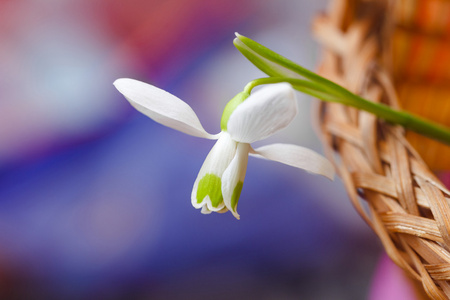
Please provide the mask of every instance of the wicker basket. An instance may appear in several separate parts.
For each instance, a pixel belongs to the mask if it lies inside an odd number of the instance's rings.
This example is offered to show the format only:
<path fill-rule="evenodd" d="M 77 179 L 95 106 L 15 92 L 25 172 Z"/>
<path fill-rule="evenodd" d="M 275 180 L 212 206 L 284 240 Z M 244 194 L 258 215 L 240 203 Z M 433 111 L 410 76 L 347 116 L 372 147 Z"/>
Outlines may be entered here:
<path fill-rule="evenodd" d="M 427 295 L 433 299 L 450 299 L 450 193 L 432 171 L 450 169 L 450 148 L 377 119 L 373 115 L 337 104 L 320 102 L 317 109 L 320 132 L 328 158 L 334 162 L 356 209 L 379 237 L 386 251 L 393 261 L 421 284 Z M 402 1 L 374 0 L 336 0 L 331 3 L 328 13 L 318 16 L 313 23 L 314 34 L 324 47 L 323 58 L 319 70 L 322 75 L 373 101 L 382 102 L 394 107 L 405 109 L 450 126 L 450 88 L 445 86 L 450 80 L 450 2 L 441 0 L 406 0 Z"/>

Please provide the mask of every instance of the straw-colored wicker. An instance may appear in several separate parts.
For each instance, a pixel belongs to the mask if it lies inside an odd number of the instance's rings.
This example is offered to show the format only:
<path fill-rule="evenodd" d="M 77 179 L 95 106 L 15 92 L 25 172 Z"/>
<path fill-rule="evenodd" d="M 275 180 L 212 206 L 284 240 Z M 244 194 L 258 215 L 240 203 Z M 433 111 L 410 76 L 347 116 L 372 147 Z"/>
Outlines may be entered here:
<path fill-rule="evenodd" d="M 370 114 L 337 104 L 320 102 L 317 111 L 320 133 L 328 158 L 334 162 L 351 200 L 357 210 L 378 236 L 391 259 L 422 286 L 427 295 L 433 299 L 450 299 L 450 193 L 429 168 L 449 168 L 450 152 L 448 147 L 410 133 L 399 127 L 388 124 Z M 449 64 L 450 1 L 440 0 L 406 0 L 402 1 L 374 0 L 334 0 L 327 12 L 318 16 L 313 22 L 313 32 L 324 49 L 319 73 L 369 100 L 384 103 L 396 108 L 402 107 L 442 122 L 449 121 L 450 88 L 444 88 L 450 77 Z M 427 161 L 428 166 L 418 153 L 419 150 Z M 406 137 L 411 138 L 412 146 Z"/>

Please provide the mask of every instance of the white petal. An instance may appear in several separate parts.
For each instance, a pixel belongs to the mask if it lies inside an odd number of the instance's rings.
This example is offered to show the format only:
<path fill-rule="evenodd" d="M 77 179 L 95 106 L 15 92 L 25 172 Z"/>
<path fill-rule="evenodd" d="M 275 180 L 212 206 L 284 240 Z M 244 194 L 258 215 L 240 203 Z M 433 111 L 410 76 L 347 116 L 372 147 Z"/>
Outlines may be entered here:
<path fill-rule="evenodd" d="M 246 143 L 251 143 L 265 138 L 286 127 L 293 119 L 297 113 L 297 104 L 294 91 L 291 85 L 287 83 L 277 83 L 268 85 L 253 93 L 241 104 L 236 108 L 230 116 L 227 126 L 227 130 L 233 139 L 239 142 Z"/>
<path fill-rule="evenodd" d="M 207 205 L 204 205 L 201 210 L 201 213 L 204 214 L 210 214 L 213 212 L 207 208 Z"/>
<path fill-rule="evenodd" d="M 208 209 L 207 205 L 206 204 L 202 207 L 201 212 L 203 214 L 211 214 L 212 212 L 212 211 Z M 220 210 L 215 212 L 220 213 L 226 213 L 228 210 L 229 209 L 225 207 Z"/>
<path fill-rule="evenodd" d="M 218 140 L 209 153 L 204 162 L 195 181 L 191 197 L 192 205 L 196 208 L 202 208 L 202 211 L 207 212 L 208 210 L 217 212 L 225 208 L 221 187 L 222 185 L 222 177 L 223 173 L 229 165 L 235 155 L 237 144 L 230 136 L 227 132 L 222 132 Z"/>
<path fill-rule="evenodd" d="M 334 179 L 335 169 L 331 162 L 324 157 L 310 149 L 295 145 L 285 144 L 273 144 L 250 150 L 257 156 L 255 157 L 261 157 L 305 170 L 312 173 L 322 175 L 332 180 Z"/>
<path fill-rule="evenodd" d="M 190 106 L 175 96 L 163 90 L 149 84 L 136 80 L 125 78 L 115 80 L 114 85 L 137 110 L 146 115 L 155 121 L 163 125 L 193 136 L 211 139 L 216 139 L 217 135 L 211 135 L 205 131 L 195 113 Z"/>
<path fill-rule="evenodd" d="M 245 143 L 238 143 L 236 154 L 228 167 L 223 174 L 222 179 L 222 192 L 225 205 L 232 213 L 238 220 L 240 217 L 236 210 L 242 187 L 245 177 L 247 166 L 248 158 L 248 154 L 250 149 L 250 145 Z"/>

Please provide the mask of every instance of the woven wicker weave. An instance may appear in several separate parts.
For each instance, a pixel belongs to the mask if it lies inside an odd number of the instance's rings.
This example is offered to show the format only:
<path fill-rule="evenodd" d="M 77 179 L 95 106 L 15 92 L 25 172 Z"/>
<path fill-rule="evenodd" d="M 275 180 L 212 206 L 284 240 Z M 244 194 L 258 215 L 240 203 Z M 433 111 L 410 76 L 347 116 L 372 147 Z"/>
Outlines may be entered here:
<path fill-rule="evenodd" d="M 320 132 L 328 158 L 333 161 L 356 209 L 377 234 L 390 258 L 420 284 L 431 299 L 450 299 L 450 193 L 431 170 L 429 166 L 448 168 L 449 148 L 414 135 L 406 134 L 413 141 L 415 148 L 409 143 L 402 128 L 388 124 L 367 113 L 337 104 L 320 102 L 317 109 Z M 332 3 L 328 12 L 315 18 L 313 29 L 315 35 L 324 48 L 322 63 L 319 70 L 322 75 L 344 86 L 353 92 L 373 101 L 385 103 L 396 108 L 400 106 L 407 108 L 419 107 L 415 113 L 430 112 L 429 118 L 440 116 L 436 121 L 450 121 L 447 101 L 430 102 L 436 97 L 422 97 L 418 90 L 427 89 L 428 94 L 444 96 L 450 71 L 437 70 L 436 63 L 429 59 L 430 50 L 423 50 L 431 38 L 435 52 L 447 53 L 450 48 L 445 33 L 450 31 L 450 1 L 418 1 L 357 0 L 351 1 L 337 0 Z M 405 42 L 404 35 L 411 35 L 410 42 Z M 428 166 L 418 153 L 425 154 Z M 445 14 L 436 22 L 435 14 Z M 422 46 L 412 45 L 422 38 Z M 420 56 L 429 61 L 423 64 Z M 433 26 L 425 20 L 433 20 Z M 426 15 L 418 17 L 418 13 Z"/>

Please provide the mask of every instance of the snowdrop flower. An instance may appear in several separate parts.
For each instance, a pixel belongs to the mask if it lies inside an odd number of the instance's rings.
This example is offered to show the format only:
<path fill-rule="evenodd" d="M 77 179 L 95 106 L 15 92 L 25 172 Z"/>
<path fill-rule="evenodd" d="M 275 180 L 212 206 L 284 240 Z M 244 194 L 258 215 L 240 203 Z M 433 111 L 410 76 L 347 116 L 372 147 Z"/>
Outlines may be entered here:
<path fill-rule="evenodd" d="M 193 136 L 217 140 L 204 162 L 195 181 L 191 197 L 192 205 L 205 214 L 230 211 L 238 219 L 237 204 L 241 192 L 246 171 L 249 154 L 275 161 L 303 169 L 309 172 L 322 175 L 332 179 L 334 175 L 334 169 L 330 162 L 320 155 L 309 149 L 294 145 L 282 144 L 274 144 L 253 149 L 250 144 L 268 137 L 286 127 L 297 114 L 297 105 L 294 91 L 290 84 L 280 83 L 268 85 L 255 92 L 249 93 L 244 91 L 235 96 L 226 106 L 221 121 L 221 132 L 213 135 L 205 131 L 196 115 L 190 106 L 175 96 L 154 86 L 132 79 L 119 79 L 114 82 L 115 86 L 137 110 L 159 123 Z"/>

